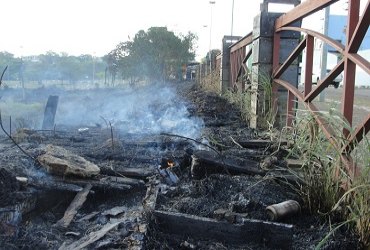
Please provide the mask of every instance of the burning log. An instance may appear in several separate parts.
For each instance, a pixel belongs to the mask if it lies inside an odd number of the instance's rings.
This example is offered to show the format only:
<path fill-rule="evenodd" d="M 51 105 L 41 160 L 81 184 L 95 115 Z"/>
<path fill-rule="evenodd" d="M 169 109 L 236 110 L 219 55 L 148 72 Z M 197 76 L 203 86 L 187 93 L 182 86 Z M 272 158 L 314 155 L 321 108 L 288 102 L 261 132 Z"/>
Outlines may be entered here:
<path fill-rule="evenodd" d="M 236 157 L 230 158 L 224 158 L 209 151 L 200 150 L 195 152 L 192 156 L 191 174 L 195 178 L 202 178 L 207 175 L 217 173 L 230 173 L 258 175 L 265 175 L 265 171 L 259 169 L 259 163 L 255 161 L 251 160 L 244 159 Z"/>
<path fill-rule="evenodd" d="M 82 206 L 86 200 L 89 193 L 93 185 L 89 184 L 85 186 L 83 190 L 78 193 L 77 194 L 65 212 L 63 218 L 59 220 L 56 224 L 56 226 L 67 228 L 77 213 L 77 212 Z"/>
<path fill-rule="evenodd" d="M 50 144 L 45 147 L 45 153 L 37 157 L 37 159 L 41 166 L 43 166 L 49 173 L 61 176 L 72 175 L 83 177 L 90 177 L 99 174 L 100 170 L 98 166 L 88 161 L 82 157 L 74 154 L 63 148 L 58 146 L 50 145 Z"/>

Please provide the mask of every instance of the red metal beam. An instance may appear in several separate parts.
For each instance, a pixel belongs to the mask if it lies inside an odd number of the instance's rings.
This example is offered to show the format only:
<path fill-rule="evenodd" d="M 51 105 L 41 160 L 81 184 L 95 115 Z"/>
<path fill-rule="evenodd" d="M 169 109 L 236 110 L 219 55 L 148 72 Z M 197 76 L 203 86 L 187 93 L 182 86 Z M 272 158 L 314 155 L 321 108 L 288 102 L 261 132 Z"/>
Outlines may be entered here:
<path fill-rule="evenodd" d="M 275 71 L 274 76 L 275 78 L 279 78 L 290 65 L 299 55 L 304 49 L 306 46 L 306 38 L 304 38 L 291 54 L 289 56 L 283 64 Z"/>
<path fill-rule="evenodd" d="M 331 38 L 326 36 L 321 33 L 311 30 L 303 28 L 297 27 L 282 27 L 277 30 L 277 32 L 284 31 L 294 31 L 306 33 L 308 35 L 318 38 L 326 43 L 341 53 L 344 53 L 345 49 L 344 45 L 337 41 Z"/>
<path fill-rule="evenodd" d="M 302 102 L 305 106 L 311 113 L 313 115 L 320 126 L 322 128 L 325 135 L 335 148 L 340 149 L 339 145 L 337 143 L 334 139 L 332 135 L 334 135 L 334 134 L 333 130 L 329 127 L 326 121 L 321 117 L 320 116 L 319 110 L 317 108 L 314 104 L 308 102 L 304 102 L 304 97 L 300 91 L 292 85 L 289 83 L 283 80 L 279 79 L 274 79 L 274 83 L 275 82 L 286 89 L 290 91 L 298 100 Z"/>
<path fill-rule="evenodd" d="M 370 24 L 370 1 L 368 1 L 360 21 L 355 29 L 354 34 L 351 39 L 349 43 L 348 50 L 349 53 L 357 53 L 358 50 L 364 38 Z"/>
<path fill-rule="evenodd" d="M 346 45 L 349 46 L 351 40 L 357 26 L 359 19 L 360 0 L 349 0 L 348 3 L 348 17 L 346 31 Z"/>
<path fill-rule="evenodd" d="M 311 92 L 312 86 L 312 81 L 313 63 L 314 43 L 314 37 L 309 35 L 306 38 L 306 58 L 304 84 L 304 95 L 306 95 Z"/>
<path fill-rule="evenodd" d="M 244 68 L 245 71 L 244 65 L 251 55 L 252 53 L 252 48 L 250 48 L 248 52 L 245 56 L 243 60 L 242 61 L 241 66 L 240 64 L 239 70 L 237 76 L 238 77 L 240 76 Z"/>
<path fill-rule="evenodd" d="M 310 30 L 297 27 L 284 27 L 277 30 L 279 31 L 288 30 L 302 32 L 315 37 L 323 41 L 329 45 L 334 48 L 345 57 L 348 58 L 355 63 L 360 67 L 366 72 L 370 75 L 370 63 L 360 55 L 352 53 L 348 53 L 343 45 L 337 41 L 318 32 L 317 32 Z"/>
<path fill-rule="evenodd" d="M 342 97 L 342 113 L 344 117 L 348 122 L 351 127 L 352 125 L 353 114 L 354 96 L 355 85 L 356 73 L 356 63 L 348 59 L 349 55 L 350 54 L 345 55 L 344 76 L 344 91 Z M 349 0 L 348 15 L 347 27 L 346 38 L 347 38 L 346 45 L 347 50 L 350 44 L 350 41 L 353 35 L 357 25 L 359 19 L 359 15 L 360 1 L 358 0 Z M 344 128 L 343 133 L 345 137 L 348 137 L 351 132 Z"/>
<path fill-rule="evenodd" d="M 279 67 L 279 63 L 280 47 L 280 34 L 279 32 L 275 32 L 274 34 L 273 49 L 273 71 L 277 69 Z"/>
<path fill-rule="evenodd" d="M 342 152 L 348 154 L 353 150 L 356 144 L 360 142 L 363 138 L 370 130 L 370 114 L 368 114 L 368 115 L 364 120 L 358 127 L 354 133 L 352 135 L 345 146 L 342 148 Z"/>
<path fill-rule="evenodd" d="M 252 38 L 252 32 L 250 32 L 250 33 L 241 39 L 240 40 L 229 47 L 230 49 L 230 53 L 231 53 L 243 47 L 245 47 L 252 43 L 253 39 Z"/>
<path fill-rule="evenodd" d="M 342 113 L 343 115 L 352 127 L 353 112 L 354 96 L 355 84 L 356 68 L 356 64 L 351 61 L 348 59 L 346 59 L 344 65 L 344 78 L 343 83 L 344 83 L 342 99 Z M 344 131 L 344 135 L 347 136 L 349 135 L 349 131 L 345 129 Z"/>
<path fill-rule="evenodd" d="M 310 93 L 306 95 L 304 101 L 306 102 L 310 102 L 315 98 L 328 86 L 329 86 L 332 81 L 343 71 L 344 67 L 344 62 L 342 59 L 330 72 L 320 83 L 317 83 L 317 87 L 310 92 Z"/>
<path fill-rule="evenodd" d="M 304 97 L 300 91 L 289 83 L 280 79 L 274 79 L 274 83 L 279 85 L 283 87 L 293 94 L 297 99 L 303 103 L 308 111 L 312 114 L 316 121 L 318 123 L 324 134 L 328 140 L 338 152 L 341 152 L 341 145 L 338 145 L 338 142 L 335 140 L 333 135 L 335 134 L 332 129 L 328 124 L 325 119 L 320 116 L 320 112 L 315 105 L 310 102 L 306 102 L 304 101 Z M 356 169 L 354 165 L 353 164 L 351 156 L 348 154 L 342 154 L 341 159 L 344 164 L 351 175 L 352 174 L 356 174 Z"/>
<path fill-rule="evenodd" d="M 293 9 L 288 12 L 277 19 L 275 23 L 275 30 L 293 23 L 322 9 L 338 1 L 339 0 L 306 0 L 306 1 L 297 6 Z"/>

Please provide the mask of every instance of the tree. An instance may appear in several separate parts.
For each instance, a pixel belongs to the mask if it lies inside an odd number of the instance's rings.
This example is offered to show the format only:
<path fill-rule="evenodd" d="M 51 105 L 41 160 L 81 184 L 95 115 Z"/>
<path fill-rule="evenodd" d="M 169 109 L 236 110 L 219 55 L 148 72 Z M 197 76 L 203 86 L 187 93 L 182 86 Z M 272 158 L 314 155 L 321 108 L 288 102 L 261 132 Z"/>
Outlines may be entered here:
<path fill-rule="evenodd" d="M 186 36 L 176 36 L 173 31 L 168 31 L 166 27 L 150 27 L 147 32 L 141 30 L 137 33 L 132 41 L 123 42 L 121 43 L 105 57 L 109 69 L 114 65 L 117 67 L 115 73 L 119 70 L 122 75 L 127 79 L 131 79 L 131 83 L 136 78 L 145 77 L 153 81 L 163 80 L 167 80 L 171 78 L 175 78 L 182 65 L 185 64 L 194 59 L 194 43 L 196 39 L 195 35 L 189 32 Z"/>

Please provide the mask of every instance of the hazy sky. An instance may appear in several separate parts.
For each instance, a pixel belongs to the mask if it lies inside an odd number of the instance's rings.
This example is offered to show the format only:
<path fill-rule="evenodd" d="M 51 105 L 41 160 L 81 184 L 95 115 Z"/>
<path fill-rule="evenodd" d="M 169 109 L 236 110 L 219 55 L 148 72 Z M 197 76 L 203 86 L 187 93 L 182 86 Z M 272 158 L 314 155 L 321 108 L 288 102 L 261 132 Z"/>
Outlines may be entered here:
<path fill-rule="evenodd" d="M 198 55 L 203 55 L 209 50 L 211 13 L 212 11 L 212 47 L 220 48 L 223 35 L 231 34 L 231 20 L 232 0 L 215 0 L 215 4 L 211 6 L 208 0 L 2 0 L 1 5 L 1 13 L 0 18 L 1 28 L 0 51 L 9 51 L 17 56 L 43 53 L 49 50 L 57 52 L 66 52 L 73 55 L 88 54 L 94 53 L 98 56 L 102 56 L 112 50 L 119 42 L 128 40 L 128 36 L 133 37 L 135 33 L 141 29 L 145 30 L 153 26 L 166 26 L 177 33 L 186 33 L 190 31 L 198 35 Z M 259 11 L 260 0 L 234 0 L 234 34 L 244 35 L 252 30 L 253 18 Z"/>
<path fill-rule="evenodd" d="M 65 52 L 71 55 L 92 54 L 103 56 L 112 50 L 119 42 L 126 41 L 131 38 L 141 29 L 145 30 L 153 26 L 167 26 L 169 30 L 185 34 L 190 31 L 198 35 L 198 43 L 197 58 L 204 57 L 210 47 L 211 40 L 211 47 L 220 49 L 223 35 L 231 35 L 231 26 L 232 0 L 215 0 L 215 4 L 211 5 L 209 0 L 2 0 L 0 20 L 1 28 L 0 51 L 9 51 L 17 56 L 36 55 L 51 50 L 58 53 Z M 258 13 L 262 0 L 234 0 L 234 19 L 233 34 L 243 36 L 250 32 L 253 26 L 253 19 Z M 345 0 L 341 0 L 336 5 L 332 6 L 331 13 L 337 14 L 345 4 Z M 320 18 L 312 17 L 308 23 L 315 28 L 321 27 Z M 212 15 L 212 33 L 211 30 L 211 13 Z"/>

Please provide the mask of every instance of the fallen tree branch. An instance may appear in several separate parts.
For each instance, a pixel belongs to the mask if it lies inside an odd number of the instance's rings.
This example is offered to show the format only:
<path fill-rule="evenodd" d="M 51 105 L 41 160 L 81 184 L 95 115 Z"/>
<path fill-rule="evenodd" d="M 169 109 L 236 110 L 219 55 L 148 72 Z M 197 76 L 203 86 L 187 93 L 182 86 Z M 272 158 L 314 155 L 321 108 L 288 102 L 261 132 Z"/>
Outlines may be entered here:
<path fill-rule="evenodd" d="M 8 64 L 4 69 L 0 78 L 0 85 L 1 87 L 3 77 L 8 67 Z"/>

